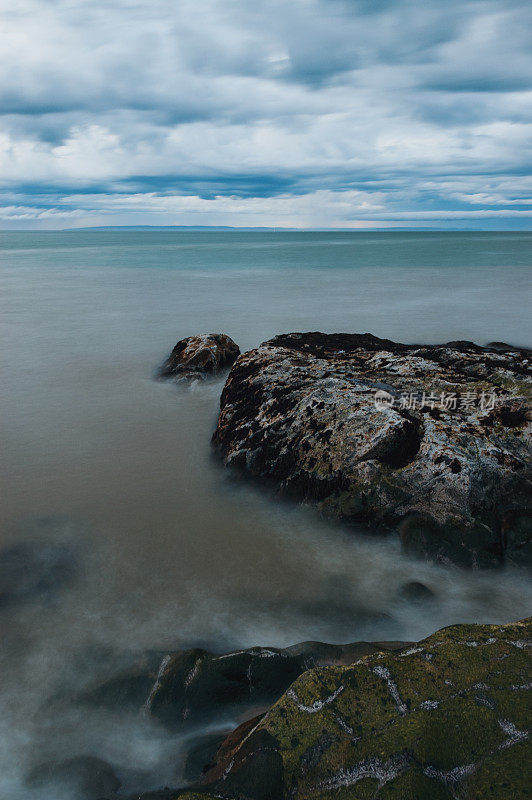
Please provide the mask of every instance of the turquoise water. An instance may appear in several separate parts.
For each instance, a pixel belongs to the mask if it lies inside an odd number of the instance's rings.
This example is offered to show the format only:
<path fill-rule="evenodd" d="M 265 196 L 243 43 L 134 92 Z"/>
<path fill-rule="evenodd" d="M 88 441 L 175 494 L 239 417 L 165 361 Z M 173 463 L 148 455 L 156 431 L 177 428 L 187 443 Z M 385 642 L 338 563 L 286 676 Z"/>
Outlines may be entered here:
<path fill-rule="evenodd" d="M 231 232 L 159 231 L 146 231 L 0 232 L 0 248 L 20 265 L 33 266 L 37 250 L 43 265 L 109 266 L 112 259 L 112 266 L 172 268 L 262 268 L 387 267 L 504 267 L 531 266 L 532 232 L 365 232 Z"/>
<path fill-rule="evenodd" d="M 469 337 L 480 342 L 503 338 L 519 344 L 532 343 L 532 325 L 529 312 L 532 247 L 532 233 L 395 232 L 267 233 L 123 231 L 107 232 L 64 232 L 0 233 L 2 287 L 8 323 L 22 329 L 26 319 L 19 314 L 21 304 L 39 323 L 59 325 L 76 314 L 80 332 L 95 325 L 102 335 L 122 336 L 132 325 L 144 341 L 155 324 L 159 324 L 161 347 L 166 348 L 174 335 L 188 335 L 192 330 L 223 329 L 238 336 L 246 348 L 275 333 L 295 329 L 364 330 L 406 341 L 433 341 Z M 18 304 L 15 316 L 9 314 L 12 301 Z M 116 324 L 109 330 L 111 313 Z"/>
<path fill-rule="evenodd" d="M 210 447 L 223 380 L 195 384 L 187 391 L 153 380 L 153 371 L 179 338 L 195 333 L 225 332 L 245 350 L 278 333 L 297 330 L 370 332 L 404 342 L 466 339 L 532 344 L 530 297 L 532 233 L 306 233 L 84 232 L 0 233 L 1 374 L 0 397 L 3 451 L 0 467 L 3 488 L 0 546 L 48 538 L 79 550 L 77 579 L 46 603 L 31 597 L 1 611 L 3 684 L 0 696 L 0 795 L 8 800 L 28 800 L 21 778 L 35 758 L 63 757 L 90 751 L 124 767 L 144 768 L 154 781 L 179 782 L 167 765 L 175 763 L 179 742 L 165 738 L 144 720 L 55 710 L 48 700 L 65 684 L 79 683 L 80 654 L 102 647 L 107 651 L 203 644 L 219 649 L 259 644 L 286 645 L 302 640 L 417 639 L 444 625 L 461 621 L 506 621 L 531 613 L 531 586 L 518 572 L 468 573 L 436 567 L 402 556 L 395 539 L 381 540 L 334 528 L 299 506 L 281 506 L 251 487 L 233 485 L 211 456 Z M 424 608 L 398 598 L 403 583 L 419 579 L 434 591 L 438 600 Z"/>

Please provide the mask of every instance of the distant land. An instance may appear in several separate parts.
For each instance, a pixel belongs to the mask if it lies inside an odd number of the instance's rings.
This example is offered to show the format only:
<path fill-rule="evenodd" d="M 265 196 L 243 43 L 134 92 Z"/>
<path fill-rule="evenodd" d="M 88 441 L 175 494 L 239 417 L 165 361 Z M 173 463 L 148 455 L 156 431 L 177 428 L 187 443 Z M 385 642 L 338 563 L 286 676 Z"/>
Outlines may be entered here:
<path fill-rule="evenodd" d="M 255 231 L 300 230 L 295 228 L 256 227 L 213 226 L 200 226 L 170 225 L 166 226 L 146 225 L 110 225 L 108 226 L 90 226 L 78 228 L 68 228 L 63 230 L 85 231 L 130 230 L 136 230 L 140 231 L 147 230 L 174 230 L 197 231 Z"/>
<path fill-rule="evenodd" d="M 425 227 L 402 227 L 398 226 L 378 228 L 374 227 L 340 228 L 317 228 L 271 227 L 262 226 L 250 227 L 226 226 L 197 226 L 175 225 L 109 225 L 107 226 L 91 226 L 61 229 L 62 232 L 75 231 L 75 232 L 86 231 L 178 231 L 201 232 L 335 232 L 340 233 L 363 232 L 457 232 L 473 232 L 486 233 L 495 232 L 499 233 L 504 232 L 521 233 L 525 231 L 510 229 L 492 229 Z"/>

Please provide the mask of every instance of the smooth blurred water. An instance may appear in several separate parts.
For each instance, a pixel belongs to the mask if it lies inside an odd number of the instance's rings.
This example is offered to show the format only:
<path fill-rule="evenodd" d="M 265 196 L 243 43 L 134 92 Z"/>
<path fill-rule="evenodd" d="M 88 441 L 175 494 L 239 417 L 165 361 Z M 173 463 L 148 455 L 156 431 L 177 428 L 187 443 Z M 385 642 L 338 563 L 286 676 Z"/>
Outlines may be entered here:
<path fill-rule="evenodd" d="M 79 566 L 74 580 L 51 597 L 29 596 L 0 610 L 4 678 L 0 706 L 0 795 L 8 800 L 29 797 L 19 778 L 33 761 L 91 751 L 124 766 L 135 764 L 162 776 L 178 743 L 151 729 L 146 721 L 76 714 L 58 719 L 42 711 L 59 685 L 77 680 L 74 665 L 78 652 L 98 646 L 120 650 L 205 644 L 218 649 L 259 644 L 286 645 L 302 640 L 417 639 L 446 624 L 462 621 L 505 621 L 530 614 L 532 590 L 524 577 L 512 570 L 485 574 L 446 570 L 404 557 L 394 539 L 382 540 L 330 526 L 307 509 L 281 505 L 246 485 L 233 485 L 210 453 L 223 379 L 193 385 L 187 390 L 153 380 L 153 370 L 180 337 L 196 333 L 225 332 L 245 350 L 280 332 L 308 330 L 366 332 L 406 342 L 434 342 L 461 339 L 531 344 L 530 281 L 532 233 L 219 233 L 127 232 L 0 233 L 2 483 L 1 546 L 51 539 L 72 548 Z M 434 591 L 437 599 L 424 607 L 398 598 L 403 583 L 419 579 Z"/>

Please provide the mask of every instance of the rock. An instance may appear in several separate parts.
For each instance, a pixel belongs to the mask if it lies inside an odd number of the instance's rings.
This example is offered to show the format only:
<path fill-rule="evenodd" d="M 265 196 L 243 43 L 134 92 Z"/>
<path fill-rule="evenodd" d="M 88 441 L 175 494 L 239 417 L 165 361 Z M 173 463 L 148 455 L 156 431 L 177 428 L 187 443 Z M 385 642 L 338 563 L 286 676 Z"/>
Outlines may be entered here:
<path fill-rule="evenodd" d="M 167 655 L 162 659 L 157 678 L 149 694 L 145 706 L 147 713 L 172 729 L 237 709 L 265 707 L 275 700 L 303 671 L 316 664 L 346 664 L 366 654 L 378 651 L 380 647 L 397 648 L 401 643 L 386 643 L 376 644 L 361 642 L 345 645 L 332 645 L 316 642 L 307 642 L 283 649 L 259 647 L 216 656 L 200 648 Z"/>
<path fill-rule="evenodd" d="M 231 338 L 224 334 L 211 334 L 205 335 L 191 336 L 181 340 L 177 343 L 169 357 L 160 369 L 159 378 L 175 377 L 194 378 L 216 373 L 232 365 L 240 354 L 239 348 Z"/>
<path fill-rule="evenodd" d="M 411 581 L 401 586 L 400 595 L 403 599 L 416 602 L 423 602 L 434 599 L 435 595 L 433 591 L 423 583 L 416 581 Z"/>
<path fill-rule="evenodd" d="M 530 757 L 529 715 L 525 700 L 530 688 L 530 663 L 526 648 L 531 645 L 532 620 L 506 625 L 456 625 L 439 631 L 415 646 L 395 652 L 367 655 L 351 666 L 314 668 L 304 673 L 266 713 L 246 722 L 226 739 L 201 784 L 208 793 L 229 800 L 294 800 L 346 798 L 426 798 L 474 800 L 483 796 L 498 800 L 526 797 L 529 786 L 523 766 Z"/>
<path fill-rule="evenodd" d="M 79 756 L 68 760 L 60 762 L 55 761 L 45 763 L 35 768 L 28 777 L 27 782 L 32 788 L 55 792 L 54 796 L 58 796 L 80 800 L 97 800 L 103 796 L 117 791 L 121 783 L 111 766 L 101 759 L 90 756 Z"/>
<path fill-rule="evenodd" d="M 296 333 L 279 336 L 240 356 L 230 372 L 222 394 L 220 415 L 213 442 L 227 466 L 268 483 L 282 494 L 317 505 L 322 512 L 348 522 L 367 522 L 379 528 L 399 530 L 404 549 L 443 562 L 478 567 L 498 565 L 505 559 L 525 564 L 530 552 L 532 482 L 530 464 L 532 429 L 528 401 L 531 383 L 530 352 L 522 349 L 483 348 L 470 342 L 454 342 L 437 346 L 404 345 L 365 334 Z"/>

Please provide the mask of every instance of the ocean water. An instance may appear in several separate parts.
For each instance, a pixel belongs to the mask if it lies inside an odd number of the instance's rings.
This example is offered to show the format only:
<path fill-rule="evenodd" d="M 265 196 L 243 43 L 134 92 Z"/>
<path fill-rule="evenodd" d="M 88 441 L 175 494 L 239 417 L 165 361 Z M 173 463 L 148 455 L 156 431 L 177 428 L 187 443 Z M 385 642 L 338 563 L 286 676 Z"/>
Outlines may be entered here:
<path fill-rule="evenodd" d="M 23 777 L 36 762 L 86 753 L 103 756 L 122 769 L 142 769 L 148 787 L 179 783 L 183 742 L 143 718 L 56 706 L 52 700 L 67 687 L 73 691 L 98 678 L 101 663 L 124 652 L 201 645 L 220 651 L 250 645 L 282 646 L 309 639 L 343 642 L 365 639 L 418 639 L 445 625 L 462 621 L 503 622 L 530 614 L 531 586 L 518 570 L 473 573 L 438 567 L 402 556 L 396 540 L 378 538 L 329 524 L 302 506 L 280 504 L 251 486 L 231 481 L 209 450 L 224 378 L 183 387 L 153 380 L 153 372 L 179 338 L 196 333 L 227 332 L 245 350 L 280 332 L 311 330 L 365 332 L 406 342 L 437 342 L 462 339 L 531 345 L 530 286 L 532 242 L 531 233 L 345 232 L 324 233 L 260 232 L 73 231 L 61 233 L 0 233 L 2 492 L 0 556 L 0 796 L 6 800 L 30 799 Z M 423 606 L 400 599 L 401 586 L 414 579 L 428 585 L 437 598 Z M 56 791 L 39 800 L 64 800 Z"/>

